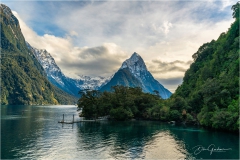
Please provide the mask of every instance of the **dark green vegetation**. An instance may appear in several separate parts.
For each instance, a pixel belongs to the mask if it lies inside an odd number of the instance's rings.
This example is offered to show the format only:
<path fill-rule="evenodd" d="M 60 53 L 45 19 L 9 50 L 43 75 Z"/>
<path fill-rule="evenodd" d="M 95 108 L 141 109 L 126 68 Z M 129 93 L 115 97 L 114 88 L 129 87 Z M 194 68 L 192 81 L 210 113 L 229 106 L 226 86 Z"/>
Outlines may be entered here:
<path fill-rule="evenodd" d="M 175 93 L 171 98 L 171 110 L 176 112 L 184 109 L 193 116 L 197 114 L 197 118 L 201 125 L 212 128 L 236 131 L 239 129 L 239 3 L 238 3 L 232 7 L 233 11 L 233 17 L 235 21 L 226 33 L 222 33 L 216 41 L 213 40 L 209 43 L 203 44 L 193 56 L 194 62 L 190 67 L 185 74 L 182 85 L 178 87 Z"/>
<path fill-rule="evenodd" d="M 43 69 L 31 51 L 27 48 L 24 37 L 22 34 L 17 18 L 13 15 L 10 9 L 6 6 L 1 4 L 0 8 L 1 20 L 0 18 L 1 28 L 1 104 L 18 104 L 16 105 L 26 104 L 74 104 L 77 98 L 71 96 L 59 89 L 53 86 L 47 79 Z"/>
<path fill-rule="evenodd" d="M 174 104 L 178 102 L 173 102 L 172 99 L 165 100 L 161 98 L 158 91 L 155 91 L 155 94 L 146 93 L 142 91 L 141 87 L 137 87 L 113 86 L 111 92 L 102 92 L 94 90 L 86 90 L 80 92 L 81 97 L 78 101 L 78 109 L 82 109 L 82 116 L 88 118 L 94 118 L 110 115 L 111 119 L 119 120 L 138 119 L 154 120 L 169 121 L 171 120 L 188 122 L 192 123 L 196 123 L 196 122 L 190 113 L 186 113 L 186 109 L 180 110 L 173 108 L 178 105 L 183 105 L 180 103 Z"/>
<path fill-rule="evenodd" d="M 123 120 L 133 118 L 137 118 L 152 119 L 166 121 L 170 121 L 172 120 L 182 122 L 200 123 L 202 125 L 210 128 L 233 131 L 239 131 L 239 3 L 238 3 L 232 7 L 233 13 L 234 22 L 226 33 L 222 33 L 217 40 L 213 40 L 209 43 L 203 44 L 193 56 L 194 61 L 186 72 L 183 81 L 182 85 L 177 88 L 176 92 L 172 95 L 170 99 L 164 100 L 160 99 L 158 95 L 153 95 L 141 92 L 141 89 L 137 88 L 129 88 L 118 86 L 113 87 L 113 92 L 108 92 L 100 93 L 97 91 L 89 91 L 82 93 L 82 97 L 78 102 L 78 106 L 79 108 L 83 107 L 83 117 L 92 118 L 100 116 L 109 115 L 113 118 L 119 120 Z"/>
<path fill-rule="evenodd" d="M 149 93 L 144 93 L 141 88 L 137 87 L 136 88 L 120 86 L 112 86 L 112 92 L 102 92 L 94 90 L 90 91 L 81 91 L 80 94 L 82 95 L 78 102 L 78 109 L 83 108 L 82 115 L 87 118 L 95 118 L 108 115 L 113 119 L 120 120 L 125 120 L 133 118 L 149 119 L 166 120 L 168 119 L 168 114 L 169 108 L 164 105 L 165 101 L 160 98 L 158 94 L 154 95 Z"/>

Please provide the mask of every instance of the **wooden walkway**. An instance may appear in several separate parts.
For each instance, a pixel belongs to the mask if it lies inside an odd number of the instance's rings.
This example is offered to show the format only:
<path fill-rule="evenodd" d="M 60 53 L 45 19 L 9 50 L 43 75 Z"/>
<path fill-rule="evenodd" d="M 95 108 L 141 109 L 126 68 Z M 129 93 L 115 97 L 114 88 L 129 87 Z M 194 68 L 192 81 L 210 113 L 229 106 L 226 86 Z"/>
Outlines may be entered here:
<path fill-rule="evenodd" d="M 84 122 L 92 122 L 101 121 L 99 120 L 79 120 L 77 121 L 58 121 L 58 123 L 66 124 L 70 124 Z"/>
<path fill-rule="evenodd" d="M 64 121 L 64 115 L 63 113 L 63 118 L 60 122 L 59 120 L 58 123 L 66 124 L 70 124 L 84 122 L 92 122 L 103 121 L 108 120 L 106 118 L 102 117 L 99 118 L 101 119 L 89 120 L 79 120 L 75 121 L 74 118 L 74 114 L 73 116 L 73 120 L 71 121 Z"/>

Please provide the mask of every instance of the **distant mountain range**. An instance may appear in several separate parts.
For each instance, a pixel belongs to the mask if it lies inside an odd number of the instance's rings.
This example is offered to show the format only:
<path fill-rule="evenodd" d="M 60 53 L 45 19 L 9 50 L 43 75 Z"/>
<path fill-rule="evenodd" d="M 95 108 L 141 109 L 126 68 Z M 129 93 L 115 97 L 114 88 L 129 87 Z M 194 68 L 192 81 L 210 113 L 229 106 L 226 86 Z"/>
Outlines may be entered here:
<path fill-rule="evenodd" d="M 110 91 L 112 86 L 116 85 L 120 85 L 132 87 L 141 87 L 145 93 L 146 92 L 153 93 L 153 91 L 158 91 L 160 95 L 163 99 L 167 99 L 171 96 L 171 92 L 164 88 L 158 81 L 154 79 L 150 72 L 148 71 L 144 62 L 140 55 L 134 52 L 132 56 L 128 60 L 124 61 L 121 67 L 113 76 L 106 78 L 100 76 L 96 77 L 84 76 L 82 75 L 77 79 L 70 78 L 64 75 L 61 70 L 56 63 L 53 57 L 45 50 L 41 49 L 37 49 L 33 47 L 28 43 L 26 42 L 28 49 L 32 51 L 37 59 L 44 69 L 50 82 L 68 93 L 73 95 L 78 96 L 79 90 L 90 89 L 98 90 L 103 91 Z"/>
<path fill-rule="evenodd" d="M 108 78 L 100 77 L 79 76 L 79 79 L 75 79 L 65 76 L 55 62 L 54 58 L 45 50 L 36 49 L 26 42 L 29 49 L 33 52 L 37 59 L 44 69 L 50 82 L 65 91 L 73 95 L 77 96 L 79 90 L 87 89 L 91 89 L 103 91 L 110 91 L 112 86 L 119 85 L 127 86 L 132 87 L 141 87 L 144 92 L 154 93 L 152 92 L 157 91 L 162 98 L 165 99 L 169 98 L 171 96 L 171 92 L 162 86 L 158 81 L 154 79 L 150 72 L 148 71 L 144 62 L 140 55 L 134 52 L 132 56 L 124 62 L 118 71 L 113 76 Z"/>
<path fill-rule="evenodd" d="M 148 93 L 158 92 L 163 99 L 169 98 L 171 96 L 171 92 L 166 89 L 156 80 L 153 77 L 147 69 L 143 59 L 136 52 L 130 58 L 123 62 L 122 66 L 120 68 L 113 76 L 105 78 L 100 76 L 94 77 L 80 75 L 77 79 L 70 78 L 64 75 L 61 70 L 57 65 L 50 53 L 43 49 L 37 49 L 33 47 L 27 42 L 25 40 L 23 35 L 17 18 L 12 13 L 10 8 L 3 4 L 0 5 L 1 23 L 1 100 L 1 104 L 55 104 L 59 103 L 64 104 L 72 104 L 76 102 L 79 90 L 87 89 L 91 89 L 103 91 L 107 91 L 111 90 L 111 86 L 120 85 L 134 87 L 141 87 L 144 92 L 150 92 Z"/>

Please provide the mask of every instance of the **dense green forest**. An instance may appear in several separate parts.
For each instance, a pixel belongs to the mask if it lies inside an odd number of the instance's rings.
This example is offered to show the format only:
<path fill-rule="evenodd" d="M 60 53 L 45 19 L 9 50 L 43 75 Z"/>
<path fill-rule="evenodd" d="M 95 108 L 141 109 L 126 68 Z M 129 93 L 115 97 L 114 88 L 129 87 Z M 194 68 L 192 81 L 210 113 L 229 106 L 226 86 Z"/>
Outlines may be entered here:
<path fill-rule="evenodd" d="M 171 98 L 172 103 L 183 105 L 171 106 L 172 109 L 180 110 L 185 109 L 193 115 L 197 115 L 197 118 L 201 125 L 212 128 L 220 129 L 235 130 L 239 130 L 239 2 L 236 5 L 232 6 L 234 22 L 226 33 L 222 33 L 216 41 L 213 40 L 209 43 L 203 44 L 195 54 L 193 54 L 194 63 L 190 67 L 185 74 L 182 85 L 178 87 L 175 93 Z"/>
<path fill-rule="evenodd" d="M 71 96 L 59 89 L 53 86 L 47 79 L 43 69 L 37 60 L 32 52 L 28 49 L 26 45 L 25 40 L 22 34 L 19 23 L 16 17 L 12 14 L 10 9 L 6 5 L 1 4 L 0 13 L 1 17 L 0 21 L 1 27 L 1 77 L 1 104 L 5 105 L 10 104 L 20 105 L 23 104 L 73 104 L 77 101 L 75 97 Z"/>
<path fill-rule="evenodd" d="M 92 118 L 96 119 L 98 117 L 109 115 L 111 119 L 118 120 L 126 120 L 134 118 L 135 119 L 142 119 L 155 120 L 168 121 L 173 120 L 193 123 L 197 123 L 192 116 L 183 109 L 182 111 L 171 109 L 169 106 L 171 100 L 165 100 L 161 98 L 158 91 L 154 91 L 156 94 L 144 93 L 140 87 L 137 87 L 113 86 L 110 92 L 104 91 L 106 92 L 102 92 L 95 90 L 88 90 L 80 91 L 81 97 L 78 101 L 78 109 L 82 109 L 82 113 L 81 116 L 88 118 Z M 178 104 L 170 104 L 174 106 Z"/>
<path fill-rule="evenodd" d="M 83 108 L 82 115 L 87 118 L 95 118 L 103 116 L 110 115 L 112 119 L 119 120 L 125 120 L 133 118 L 154 119 L 168 120 L 166 112 L 168 112 L 169 108 L 164 106 L 165 101 L 161 99 L 157 90 L 155 95 L 148 93 L 144 93 L 140 87 L 132 88 L 134 87 L 117 86 L 113 86 L 111 92 L 102 92 L 95 90 L 86 90 L 80 92 L 81 96 L 78 102 L 78 109 Z M 160 109 L 159 112 L 156 110 Z"/>
<path fill-rule="evenodd" d="M 239 131 L 239 3 L 238 3 L 232 7 L 234 22 L 226 33 L 222 33 L 217 40 L 213 40 L 209 43 L 203 44 L 193 56 L 194 61 L 186 72 L 182 83 L 177 89 L 170 99 L 163 100 L 159 97 L 157 91 L 155 95 L 147 93 L 143 93 L 140 88 L 131 88 L 120 86 L 113 86 L 111 92 L 87 91 L 83 91 L 79 94 L 83 95 L 78 102 L 78 108 L 83 108 L 82 115 L 88 118 L 95 118 L 101 116 L 110 115 L 111 118 L 118 120 L 123 120 L 135 118 L 151 119 L 165 121 L 171 121 L 171 120 L 188 123 L 189 122 L 203 125 L 210 128 L 234 131 Z"/>

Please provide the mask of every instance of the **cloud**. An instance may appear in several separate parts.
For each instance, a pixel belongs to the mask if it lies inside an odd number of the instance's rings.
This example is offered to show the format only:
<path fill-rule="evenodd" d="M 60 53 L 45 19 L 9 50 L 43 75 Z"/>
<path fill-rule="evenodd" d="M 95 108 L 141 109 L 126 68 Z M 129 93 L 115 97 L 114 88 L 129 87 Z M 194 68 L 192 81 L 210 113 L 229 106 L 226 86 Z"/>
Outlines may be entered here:
<path fill-rule="evenodd" d="M 64 62 L 60 61 L 58 65 L 61 65 L 65 72 L 69 71 L 70 69 L 71 73 L 70 74 L 73 78 L 73 74 L 78 75 L 86 75 L 95 76 L 99 75 L 104 76 L 109 76 L 111 75 L 118 70 L 121 64 L 127 57 L 124 51 L 122 51 L 120 47 L 119 48 L 116 44 L 110 43 L 105 43 L 101 46 L 95 47 L 87 47 L 81 48 L 75 47 L 72 53 L 74 53 L 73 56 L 69 57 L 69 55 L 66 56 Z"/>
<path fill-rule="evenodd" d="M 148 68 L 151 73 L 158 79 L 169 79 L 183 77 L 183 76 L 185 72 L 189 67 L 192 62 L 193 61 L 182 61 L 178 60 L 170 62 L 163 61 L 159 60 L 151 60 L 153 61 L 149 63 L 148 61 L 147 65 L 148 63 Z"/>
<path fill-rule="evenodd" d="M 65 75 L 75 78 L 79 75 L 102 76 L 109 76 L 116 72 L 121 65 L 121 64 L 127 57 L 126 53 L 120 47 L 113 43 L 104 43 L 100 46 L 94 47 L 87 47 L 89 46 L 80 47 L 74 46 L 72 40 L 73 36 L 76 36 L 76 32 L 72 32 L 72 33 L 63 37 L 57 37 L 53 35 L 45 34 L 42 36 L 37 35 L 31 28 L 26 25 L 18 14 L 17 12 L 13 11 L 13 13 L 18 19 L 20 23 L 21 29 L 24 35 L 26 40 L 34 47 L 40 49 L 45 49 L 52 55 L 55 60 L 57 64 L 61 69 Z"/>
<path fill-rule="evenodd" d="M 171 78 L 163 79 L 159 78 L 157 79 L 162 85 L 173 93 L 178 85 L 182 83 L 183 79 L 182 77 L 174 77 L 176 78 Z"/>
<path fill-rule="evenodd" d="M 153 60 L 152 62 L 156 64 L 157 66 L 157 70 L 153 70 L 152 72 L 165 73 L 173 71 L 183 72 L 187 71 L 186 70 L 192 62 L 193 61 L 189 61 L 185 62 L 177 60 L 172 62 L 163 62 L 160 60 Z M 155 65 L 154 66 L 155 68 Z"/>
<path fill-rule="evenodd" d="M 206 42 L 216 39 L 221 33 L 227 30 L 232 21 L 230 8 L 222 10 L 223 2 L 219 1 L 213 1 L 182 2 L 170 1 L 172 2 L 160 1 L 148 2 L 144 2 L 102 2 L 86 3 L 79 8 L 77 4 L 73 7 L 72 5 L 64 5 L 64 8 L 59 8 L 61 11 L 59 16 L 54 19 L 57 26 L 68 33 L 74 30 L 79 34 L 79 38 L 73 42 L 77 46 L 84 46 L 86 45 L 92 47 L 107 42 L 114 43 L 120 46 L 129 54 L 133 53 L 135 51 L 142 55 L 142 56 L 147 62 L 160 57 L 166 61 L 177 60 L 177 59 L 185 61 L 191 59 L 192 54 L 196 52 L 199 46 Z M 170 45 L 163 45 L 163 41 L 169 44 Z M 65 25 L 67 21 L 70 25 Z M 161 51 L 165 49 L 165 53 Z"/>
<path fill-rule="evenodd" d="M 166 35 L 169 33 L 170 28 L 172 28 L 172 23 L 168 22 L 169 21 L 164 21 L 163 26 L 161 29 Z"/>
<path fill-rule="evenodd" d="M 78 33 L 75 31 L 70 31 L 70 35 L 73 36 L 78 36 Z"/>
<path fill-rule="evenodd" d="M 230 7 L 235 4 L 236 4 L 236 1 L 234 0 L 223 0 L 222 3 L 221 10 L 223 10 L 230 6 Z"/>

